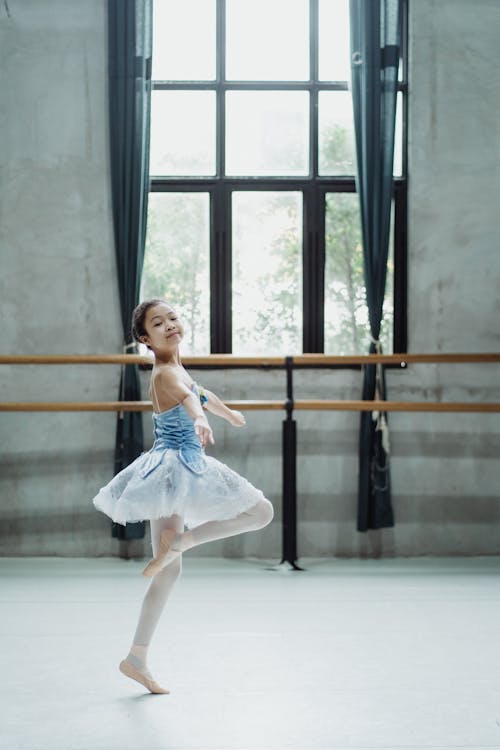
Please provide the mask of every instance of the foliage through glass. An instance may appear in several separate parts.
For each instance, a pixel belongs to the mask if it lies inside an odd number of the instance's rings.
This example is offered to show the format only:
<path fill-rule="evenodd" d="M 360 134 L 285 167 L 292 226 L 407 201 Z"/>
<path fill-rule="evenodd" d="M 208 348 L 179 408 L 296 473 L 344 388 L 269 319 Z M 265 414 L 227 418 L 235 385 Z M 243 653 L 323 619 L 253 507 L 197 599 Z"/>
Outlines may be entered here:
<path fill-rule="evenodd" d="M 154 69 L 150 168 L 152 188 L 149 199 L 147 242 L 141 292 L 142 296 L 164 296 L 178 308 L 188 327 L 183 352 L 194 354 L 231 350 L 240 354 L 299 353 L 302 349 L 337 354 L 365 353 L 369 342 L 358 197 L 355 191 L 355 154 L 351 96 L 349 90 L 349 0 L 225 0 L 188 0 L 192 21 L 182 2 L 154 0 Z M 396 236 L 392 223 L 381 339 L 385 352 L 393 351 L 395 261 L 403 252 L 404 232 Z M 162 34 L 189 33 L 192 24 L 194 36 L 204 34 L 198 62 L 179 53 L 178 59 L 160 50 Z M 403 114 L 406 89 L 400 73 L 394 174 L 405 184 Z M 314 274 L 324 281 L 324 298 L 310 293 L 312 314 L 303 312 L 307 289 L 315 289 Z M 311 235 L 321 232 L 317 265 L 306 263 Z M 259 38 L 263 53 L 257 61 L 238 38 L 246 28 L 254 50 Z M 295 19 L 286 38 L 286 28 L 278 23 L 285 4 Z M 294 44 L 301 53 L 283 64 Z M 195 13 L 198 2 L 203 9 L 203 24 Z M 319 340 L 311 334 L 311 325 L 322 331 Z M 268 25 L 260 33 L 258 29 L 267 13 Z M 307 341 L 320 340 L 316 348 L 307 348 Z"/>

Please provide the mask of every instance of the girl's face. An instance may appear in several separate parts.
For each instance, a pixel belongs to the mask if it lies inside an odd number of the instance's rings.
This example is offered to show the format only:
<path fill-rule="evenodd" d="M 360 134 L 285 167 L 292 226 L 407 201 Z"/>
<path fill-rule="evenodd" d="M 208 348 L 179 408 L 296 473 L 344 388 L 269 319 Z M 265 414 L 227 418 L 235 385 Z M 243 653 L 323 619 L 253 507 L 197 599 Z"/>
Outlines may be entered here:
<path fill-rule="evenodd" d="M 149 307 L 146 313 L 144 321 L 144 327 L 148 336 L 142 336 L 141 341 L 149 346 L 155 351 L 166 353 L 175 350 L 182 339 L 184 335 L 184 329 L 174 309 L 166 303 L 162 303 Z"/>

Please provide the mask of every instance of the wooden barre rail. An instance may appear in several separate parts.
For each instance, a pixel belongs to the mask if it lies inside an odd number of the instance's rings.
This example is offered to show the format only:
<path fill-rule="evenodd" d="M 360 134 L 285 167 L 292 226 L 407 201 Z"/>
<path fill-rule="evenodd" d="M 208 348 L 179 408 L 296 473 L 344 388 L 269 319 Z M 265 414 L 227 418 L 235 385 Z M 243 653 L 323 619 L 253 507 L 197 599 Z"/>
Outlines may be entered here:
<path fill-rule="evenodd" d="M 500 363 L 500 353 L 434 353 L 416 354 L 404 353 L 402 354 L 392 354 L 346 355 L 338 356 L 319 354 L 303 354 L 293 355 L 293 366 L 305 365 L 311 366 L 385 364 L 432 363 Z M 25 365 L 98 364 L 135 364 L 150 365 L 154 362 L 150 357 L 134 354 L 107 354 L 103 355 L 0 355 L 0 365 Z M 183 357 L 183 363 L 187 366 L 230 366 L 286 367 L 286 360 L 285 356 L 274 357 L 241 357 L 230 354 L 213 354 L 202 357 Z"/>
<path fill-rule="evenodd" d="M 483 403 L 463 402 L 412 402 L 390 401 L 336 400 L 314 400 L 300 399 L 293 402 L 293 410 L 361 411 L 438 412 L 491 413 L 500 413 L 500 402 Z M 88 411 L 97 412 L 104 411 L 108 412 L 119 411 L 141 412 L 152 411 L 152 405 L 150 401 L 111 401 L 109 402 L 0 402 L 0 412 L 73 412 Z M 245 411 L 266 410 L 286 410 L 286 401 L 278 400 L 250 400 L 248 401 L 230 401 L 224 402 L 231 408 Z"/>
<path fill-rule="evenodd" d="M 500 403 L 368 401 L 360 400 L 316 400 L 298 399 L 293 402 L 293 410 L 370 411 L 444 412 L 493 413 L 500 412 Z M 303 354 L 293 356 L 293 366 L 313 366 L 346 365 L 428 363 L 500 363 L 500 353 L 411 354 L 407 353 L 388 355 L 352 355 L 333 356 L 321 354 Z M 150 401 L 106 402 L 0 402 L 0 412 L 113 411 L 152 411 L 152 406 Z M 134 354 L 111 354 L 107 355 L 0 355 L 0 364 L 27 365 L 93 364 L 152 364 L 152 358 Z M 230 354 L 213 354 L 205 357 L 185 357 L 182 362 L 188 366 L 221 366 L 286 367 L 286 357 L 240 357 Z M 227 401 L 229 407 L 243 410 L 284 410 L 288 404 L 282 400 Z"/>

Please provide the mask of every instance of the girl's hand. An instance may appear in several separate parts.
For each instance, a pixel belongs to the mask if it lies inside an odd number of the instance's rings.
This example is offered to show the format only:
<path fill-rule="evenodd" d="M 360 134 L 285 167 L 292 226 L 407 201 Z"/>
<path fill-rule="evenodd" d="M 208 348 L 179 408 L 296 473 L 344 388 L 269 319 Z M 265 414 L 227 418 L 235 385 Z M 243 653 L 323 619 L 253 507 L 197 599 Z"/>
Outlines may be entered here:
<path fill-rule="evenodd" d="M 241 412 L 234 410 L 230 410 L 230 414 L 228 416 L 228 420 L 233 426 L 237 427 L 241 427 L 245 425 L 246 421 L 244 416 Z"/>
<path fill-rule="evenodd" d="M 212 430 L 207 421 L 205 417 L 197 417 L 194 421 L 194 428 L 197 435 L 200 441 L 202 448 L 206 447 L 207 443 L 215 444 Z"/>

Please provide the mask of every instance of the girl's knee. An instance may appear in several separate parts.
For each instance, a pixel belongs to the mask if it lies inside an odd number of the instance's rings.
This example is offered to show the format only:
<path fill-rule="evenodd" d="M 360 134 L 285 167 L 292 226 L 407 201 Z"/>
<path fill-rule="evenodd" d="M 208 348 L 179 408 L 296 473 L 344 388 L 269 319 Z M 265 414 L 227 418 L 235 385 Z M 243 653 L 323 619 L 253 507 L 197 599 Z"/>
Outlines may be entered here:
<path fill-rule="evenodd" d="M 262 528 L 270 523 L 274 516 L 274 509 L 272 504 L 269 500 L 265 499 L 259 502 L 257 508 L 258 506 L 257 519 L 259 524 L 258 528 Z"/>

